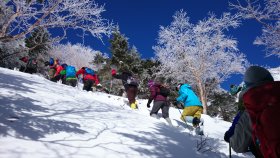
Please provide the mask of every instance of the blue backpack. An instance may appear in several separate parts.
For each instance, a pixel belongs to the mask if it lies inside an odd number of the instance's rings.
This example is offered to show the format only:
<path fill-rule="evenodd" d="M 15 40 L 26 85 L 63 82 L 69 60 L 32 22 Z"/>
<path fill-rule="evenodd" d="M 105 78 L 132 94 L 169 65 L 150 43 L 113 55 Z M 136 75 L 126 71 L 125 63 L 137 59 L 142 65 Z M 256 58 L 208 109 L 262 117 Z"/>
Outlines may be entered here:
<path fill-rule="evenodd" d="M 67 66 L 66 69 L 66 78 L 71 77 L 75 77 L 76 75 L 76 70 L 74 66 Z"/>
<path fill-rule="evenodd" d="M 92 69 L 88 68 L 85 69 L 86 74 L 92 75 L 93 76 L 94 75 L 94 71 Z"/>
<path fill-rule="evenodd" d="M 50 66 L 53 66 L 54 62 L 54 59 L 52 58 L 50 58 L 49 63 Z"/>

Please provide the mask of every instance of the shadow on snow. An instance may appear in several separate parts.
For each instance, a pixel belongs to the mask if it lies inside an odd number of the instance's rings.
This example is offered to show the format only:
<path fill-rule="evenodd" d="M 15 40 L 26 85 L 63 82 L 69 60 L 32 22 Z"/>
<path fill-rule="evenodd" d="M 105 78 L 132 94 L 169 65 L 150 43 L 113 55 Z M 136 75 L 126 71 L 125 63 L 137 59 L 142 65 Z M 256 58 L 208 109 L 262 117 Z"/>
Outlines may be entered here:
<path fill-rule="evenodd" d="M 26 97 L 19 94 L 16 94 L 11 96 L 0 96 L 0 135 L 5 136 L 9 135 L 9 130 L 14 130 L 16 138 L 21 138 L 26 137 L 30 139 L 35 140 L 46 137 L 44 135 L 62 132 L 75 133 L 82 134 L 87 132 L 80 129 L 80 125 L 76 123 L 51 119 L 48 117 L 41 117 L 40 114 L 44 116 L 44 112 L 48 112 L 50 109 L 33 104 L 39 101 Z M 38 84 L 37 82 L 28 80 L 23 78 L 12 75 L 6 74 L 1 73 L 0 78 L 0 87 L 4 87 L 11 92 L 18 92 L 20 91 L 25 92 L 36 93 L 30 87 L 26 87 L 25 84 Z M 41 113 L 36 115 L 36 112 Z"/>

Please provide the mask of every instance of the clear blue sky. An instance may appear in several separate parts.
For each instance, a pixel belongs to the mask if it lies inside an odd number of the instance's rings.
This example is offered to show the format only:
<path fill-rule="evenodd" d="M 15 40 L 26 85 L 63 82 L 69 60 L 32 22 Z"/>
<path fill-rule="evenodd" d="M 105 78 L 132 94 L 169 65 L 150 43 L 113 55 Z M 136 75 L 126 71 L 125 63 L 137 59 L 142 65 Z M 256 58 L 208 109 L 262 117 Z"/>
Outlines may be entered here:
<path fill-rule="evenodd" d="M 135 45 L 143 58 L 149 58 L 154 56 L 154 52 L 152 46 L 156 45 L 156 39 L 158 36 L 159 27 L 170 25 L 172 18 L 176 10 L 184 9 L 187 13 L 192 23 L 194 23 L 206 17 L 209 12 L 215 13 L 218 17 L 224 12 L 229 12 L 228 0 L 95 0 L 99 4 L 105 4 L 106 11 L 103 13 L 103 17 L 111 20 L 119 25 L 120 31 L 128 37 L 130 45 Z M 247 59 L 251 64 L 264 65 L 272 67 L 279 67 L 280 60 L 277 56 L 265 57 L 264 47 L 253 45 L 253 42 L 256 36 L 261 34 L 261 25 L 253 20 L 245 20 L 239 28 L 230 30 L 227 34 L 235 38 L 239 41 L 238 46 L 240 50 L 247 55 Z M 85 42 L 86 45 L 90 45 L 93 49 L 110 54 L 109 47 L 108 38 L 103 38 L 104 44 L 95 39 L 89 38 Z M 222 84 L 223 88 L 227 89 L 231 83 L 237 84 L 242 81 L 242 75 L 235 75 Z M 78 38 L 77 40 L 72 39 L 71 42 L 78 42 Z"/>

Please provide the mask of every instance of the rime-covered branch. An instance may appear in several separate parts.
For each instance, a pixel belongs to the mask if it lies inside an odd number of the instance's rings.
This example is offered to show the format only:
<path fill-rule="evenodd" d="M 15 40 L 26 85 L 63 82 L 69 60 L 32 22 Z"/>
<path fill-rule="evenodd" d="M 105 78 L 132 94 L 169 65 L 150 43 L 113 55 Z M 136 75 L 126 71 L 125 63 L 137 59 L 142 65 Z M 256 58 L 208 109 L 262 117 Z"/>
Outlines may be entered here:
<path fill-rule="evenodd" d="M 262 24 L 263 27 L 261 36 L 256 38 L 254 42 L 254 44 L 260 45 L 264 45 L 266 48 L 266 52 L 268 56 L 271 55 L 275 55 L 279 57 L 280 57 L 280 1 L 278 0 L 264 0 L 263 2 L 255 0 L 244 0 L 242 4 L 239 0 L 235 3 L 230 3 L 230 7 L 237 10 L 242 16 L 243 18 L 248 19 L 254 19 L 261 24 Z"/>
<path fill-rule="evenodd" d="M 101 13 L 105 11 L 104 6 L 98 4 L 91 0 L 46 0 L 41 3 L 34 1 L 27 2 L 23 0 L 10 0 L 6 2 L 2 1 L 0 3 L 0 10 L 1 14 L 0 19 L 0 41 L 10 41 L 22 38 L 34 30 L 35 28 L 40 27 L 50 29 L 57 28 L 55 29 L 60 29 L 65 32 L 69 29 L 80 30 L 83 38 L 87 34 L 89 34 L 100 39 L 102 38 L 102 35 L 110 35 L 113 27 L 113 23 L 101 17 Z"/>

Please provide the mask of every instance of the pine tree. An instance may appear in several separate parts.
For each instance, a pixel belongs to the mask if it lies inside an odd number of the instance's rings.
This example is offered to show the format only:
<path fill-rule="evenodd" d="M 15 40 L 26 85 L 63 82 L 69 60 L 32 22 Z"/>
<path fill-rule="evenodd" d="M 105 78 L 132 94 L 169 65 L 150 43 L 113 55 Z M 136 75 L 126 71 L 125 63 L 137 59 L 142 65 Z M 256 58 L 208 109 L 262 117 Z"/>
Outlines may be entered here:
<path fill-rule="evenodd" d="M 93 61 L 92 62 L 95 66 L 96 64 L 97 71 L 103 67 L 105 65 L 109 63 L 109 61 L 108 57 L 106 57 L 100 52 L 98 52 L 95 56 Z"/>
<path fill-rule="evenodd" d="M 0 42 L 0 66 L 3 67 L 13 68 L 16 67 L 18 68 L 26 64 L 19 60 L 22 57 L 27 55 L 27 50 L 25 46 L 24 40 L 15 40 L 17 41 L 7 42 Z"/>
<path fill-rule="evenodd" d="M 129 44 L 126 37 L 119 32 L 120 31 L 114 31 L 112 35 L 112 39 L 110 39 L 110 45 L 111 43 L 110 50 L 112 54 L 111 63 L 119 68 L 123 62 L 125 64 L 127 63 L 126 58 L 129 52 Z"/>
<path fill-rule="evenodd" d="M 43 28 L 39 27 L 33 31 L 29 37 L 25 39 L 25 44 L 29 51 L 28 50 L 28 54 L 29 58 L 33 58 L 37 60 L 37 68 L 38 72 L 44 74 L 46 70 L 44 63 L 45 59 L 46 61 L 48 57 L 47 52 L 51 47 L 51 41 L 50 36 L 47 30 Z"/>
<path fill-rule="evenodd" d="M 222 92 L 214 92 L 211 96 L 210 94 L 209 100 L 212 100 L 210 106 L 208 106 L 208 114 L 211 116 L 220 116 L 226 121 L 232 121 L 237 112 L 238 106 L 237 102 L 235 101 L 235 97 L 231 96 L 229 93 L 221 91 Z"/>
<path fill-rule="evenodd" d="M 43 28 L 39 27 L 40 28 L 35 29 L 27 39 L 26 37 L 25 44 L 26 42 L 26 47 L 29 48 L 29 56 L 36 58 L 37 58 L 39 54 L 46 54 L 48 49 L 50 49 L 51 39 L 50 41 L 50 36 L 47 30 Z"/>
<path fill-rule="evenodd" d="M 114 85 L 114 87 L 112 87 L 113 79 L 111 75 L 111 62 L 109 58 L 105 57 L 101 53 L 97 53 L 94 58 L 93 63 L 93 64 L 97 66 L 97 72 L 100 83 L 104 86 L 103 87 L 109 90 L 110 94 L 114 94 L 117 95 L 118 93 L 118 89 L 120 89 L 122 85 L 121 86 L 121 83 L 116 84 L 119 86 Z"/>
<path fill-rule="evenodd" d="M 142 59 L 139 68 L 138 66 L 139 73 L 141 77 L 138 89 L 139 90 L 138 95 L 139 98 L 143 98 L 144 99 L 148 98 L 149 90 L 148 85 L 147 87 L 149 79 L 154 79 L 156 77 L 154 72 L 156 71 L 157 66 L 159 66 L 159 63 L 156 61 L 148 59 Z"/>
<path fill-rule="evenodd" d="M 138 78 L 139 84 L 139 93 L 137 93 L 141 96 L 143 94 L 148 95 L 147 94 L 147 90 L 148 92 L 147 85 L 148 79 L 151 79 L 151 71 L 155 64 L 155 62 L 150 60 L 142 60 L 140 54 L 135 46 L 130 47 L 128 42 L 128 38 L 123 35 L 118 31 L 118 30 L 113 33 L 113 37 L 110 41 L 111 45 L 110 49 L 112 54 L 111 63 L 112 65 L 117 67 L 117 69 L 121 71 L 125 70 L 125 69 L 129 71 L 137 78 Z M 144 95 L 142 96 L 145 97 Z"/>
<path fill-rule="evenodd" d="M 135 74 L 140 75 L 143 71 L 142 67 L 141 66 L 141 57 L 135 46 L 134 46 L 130 49 L 125 61 L 127 62 L 125 63 L 134 75 Z"/>

